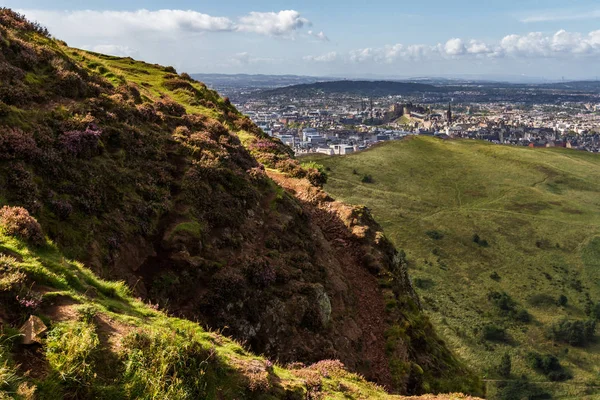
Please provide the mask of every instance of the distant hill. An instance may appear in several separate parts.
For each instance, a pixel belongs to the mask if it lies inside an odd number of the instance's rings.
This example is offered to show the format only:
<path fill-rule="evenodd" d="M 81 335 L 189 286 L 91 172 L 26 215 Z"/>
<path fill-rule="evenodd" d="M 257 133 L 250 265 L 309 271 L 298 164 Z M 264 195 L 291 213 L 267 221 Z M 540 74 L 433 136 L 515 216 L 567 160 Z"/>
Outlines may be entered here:
<path fill-rule="evenodd" d="M 543 84 L 539 85 L 535 85 L 536 87 L 553 89 L 562 90 L 568 90 L 586 92 L 600 92 L 600 81 L 573 81 L 571 82 L 566 82 Z"/>
<path fill-rule="evenodd" d="M 267 96 L 287 95 L 288 96 L 305 96 L 313 94 L 343 94 L 379 97 L 383 96 L 404 95 L 427 92 L 446 92 L 447 88 L 426 84 L 411 82 L 379 81 L 361 81 L 341 80 L 343 81 L 320 82 L 290 86 L 266 91 L 261 94 Z"/>
<path fill-rule="evenodd" d="M 275 88 L 294 85 L 305 84 L 309 84 L 321 81 L 325 81 L 336 80 L 336 78 L 331 78 L 293 75 L 275 75 L 253 74 L 204 74 L 199 73 L 195 74 L 190 74 L 193 78 L 203 82 L 211 87 L 228 87 L 241 88 L 245 87 L 258 88 Z"/>

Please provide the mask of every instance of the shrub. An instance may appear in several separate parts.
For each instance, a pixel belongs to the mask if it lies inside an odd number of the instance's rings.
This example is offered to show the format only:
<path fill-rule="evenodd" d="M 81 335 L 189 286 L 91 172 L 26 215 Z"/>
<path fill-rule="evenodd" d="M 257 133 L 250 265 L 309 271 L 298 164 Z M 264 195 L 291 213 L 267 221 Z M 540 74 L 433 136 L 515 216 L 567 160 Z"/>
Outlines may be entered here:
<path fill-rule="evenodd" d="M 561 307 L 562 307 L 566 306 L 568 302 L 568 298 L 564 295 L 560 295 L 558 299 L 557 300 L 556 304 Z"/>
<path fill-rule="evenodd" d="M 588 313 L 589 317 L 596 321 L 600 321 L 600 302 L 599 302 L 594 305 L 590 303 Z"/>
<path fill-rule="evenodd" d="M 482 331 L 482 335 L 485 340 L 491 341 L 506 342 L 508 339 L 505 328 L 500 327 L 493 324 L 489 324 L 484 326 Z"/>
<path fill-rule="evenodd" d="M 2 133 L 0 135 L 0 160 L 26 159 L 30 158 L 36 154 L 38 150 L 37 146 L 32 134 L 24 132 L 19 129 L 2 129 Z"/>
<path fill-rule="evenodd" d="M 524 309 L 520 309 L 513 314 L 513 316 L 515 320 L 520 322 L 527 323 L 531 321 L 531 315 Z"/>
<path fill-rule="evenodd" d="M 70 131 L 63 134 L 60 141 L 64 149 L 68 152 L 77 157 L 86 158 L 92 157 L 98 155 L 100 152 L 100 139 L 102 132 L 101 130 L 95 129 L 89 127 L 84 131 Z"/>
<path fill-rule="evenodd" d="M 436 240 L 440 240 L 444 238 L 444 234 L 443 233 L 436 230 L 431 230 L 426 232 L 426 235 L 432 239 Z"/>
<path fill-rule="evenodd" d="M 321 165 L 314 162 L 304 163 L 303 162 L 302 166 L 307 172 L 307 179 L 314 185 L 320 187 L 327 183 L 328 177 L 324 166 Z"/>
<path fill-rule="evenodd" d="M 78 99 L 84 97 L 88 95 L 88 87 L 86 83 L 79 74 L 72 71 L 62 69 L 61 66 L 56 73 L 57 77 L 57 85 L 56 92 L 66 97 L 74 99 Z"/>
<path fill-rule="evenodd" d="M 594 339 L 596 327 L 596 320 L 581 321 L 583 320 L 572 321 L 564 320 L 551 326 L 549 337 L 554 341 L 566 343 L 573 346 L 581 347 L 585 346 Z"/>
<path fill-rule="evenodd" d="M 179 117 L 183 116 L 186 112 L 185 107 L 182 105 L 171 100 L 165 99 L 153 103 L 157 110 L 167 115 Z"/>
<path fill-rule="evenodd" d="M 59 199 L 50 201 L 50 207 L 53 213 L 61 220 L 67 220 L 73 212 L 73 208 L 71 204 L 67 201 L 62 199 Z"/>
<path fill-rule="evenodd" d="M 45 239 L 40 225 L 35 218 L 31 217 L 28 211 L 21 207 L 16 207 L 4 206 L 0 211 L 0 225 L 3 227 L 7 234 L 20 237 L 36 245 L 40 245 L 44 243 Z"/>
<path fill-rule="evenodd" d="M 486 241 L 488 240 L 481 239 L 479 235 L 474 233 L 472 241 L 482 247 L 488 247 L 489 245 L 490 244 Z"/>
<path fill-rule="evenodd" d="M 362 176 L 361 181 L 362 183 L 366 183 L 369 184 L 374 183 L 374 179 L 373 179 L 372 175 L 368 174 L 366 174 Z"/>
<path fill-rule="evenodd" d="M 297 160 L 293 159 L 286 159 L 276 163 L 276 168 L 294 178 L 298 178 L 300 179 L 306 177 L 306 170 L 303 169 Z"/>
<path fill-rule="evenodd" d="M 516 302 L 505 292 L 490 292 L 488 295 L 488 299 L 498 308 L 503 311 L 514 311 L 516 306 Z"/>
<path fill-rule="evenodd" d="M 509 354 L 505 353 L 502 358 L 500 363 L 497 368 L 497 371 L 500 376 L 504 378 L 509 378 L 511 374 L 512 366 L 511 358 Z"/>
<path fill-rule="evenodd" d="M 499 274 L 495 271 L 491 274 L 490 273 L 490 278 L 495 281 L 497 281 L 497 282 L 501 280 L 501 278 Z"/>
<path fill-rule="evenodd" d="M 414 283 L 417 288 L 426 290 L 431 288 L 435 286 L 435 282 L 433 280 L 424 278 L 415 278 Z"/>
<path fill-rule="evenodd" d="M 560 363 L 557 357 L 550 354 L 543 355 L 533 352 L 527 354 L 526 360 L 530 367 L 547 376 L 550 380 L 555 382 L 568 380 L 572 378 L 572 375 L 567 371 L 564 368 Z"/>

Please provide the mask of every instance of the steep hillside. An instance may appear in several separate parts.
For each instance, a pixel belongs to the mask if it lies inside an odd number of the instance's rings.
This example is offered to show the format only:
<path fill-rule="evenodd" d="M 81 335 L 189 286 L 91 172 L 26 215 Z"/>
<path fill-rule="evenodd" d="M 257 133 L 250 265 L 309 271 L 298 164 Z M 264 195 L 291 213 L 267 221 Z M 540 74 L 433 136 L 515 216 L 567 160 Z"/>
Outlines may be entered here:
<path fill-rule="evenodd" d="M 283 364 L 338 359 L 351 369 L 397 393 L 414 393 L 462 391 L 480 393 L 480 383 L 448 350 L 418 306 L 419 301 L 408 279 L 405 260 L 384 236 L 366 210 L 337 204 L 317 187 L 326 178 L 315 166 L 301 167 L 282 143 L 268 137 L 215 92 L 172 68 L 81 51 L 50 38 L 45 30 L 2 8 L 0 18 L 0 205 L 23 206 L 40 222 L 44 232 L 68 258 L 81 261 L 104 279 L 123 280 L 135 295 L 158 306 L 170 314 L 193 321 L 241 341 L 253 350 Z M 44 293 L 44 280 L 31 277 L 33 293 Z M 35 312 L 55 324 L 56 320 L 43 310 L 44 297 Z M 27 315 L 8 317 L 9 326 L 15 327 Z"/>
<path fill-rule="evenodd" d="M 390 239 L 407 253 L 409 271 L 424 306 L 452 348 L 481 372 L 481 376 L 496 381 L 510 381 L 525 375 L 538 386 L 519 383 L 521 391 L 551 392 L 558 398 L 597 398 L 600 379 L 600 345 L 595 330 L 596 321 L 600 318 L 600 281 L 598 276 L 600 255 L 600 159 L 597 155 L 561 149 L 535 149 L 508 147 L 473 141 L 444 141 L 423 136 L 383 145 L 361 153 L 342 157 L 310 157 L 328 168 L 330 176 L 325 189 L 344 202 L 367 205 Z M 503 395 L 495 394 L 497 382 L 489 382 L 488 393 L 491 398 L 510 398 L 501 387 Z M 513 371 L 507 374 L 498 369 L 507 355 L 511 362 Z M 544 358 L 552 367 L 541 367 L 533 352 Z M 558 364 L 547 354 L 556 357 Z"/>
<path fill-rule="evenodd" d="M 345 399 L 349 398 L 406 399 L 400 396 L 389 396 L 381 388 L 346 370 L 339 361 L 326 360 L 307 367 L 299 364 L 286 369 L 263 358 L 252 355 L 239 344 L 217 333 L 203 330 L 197 324 L 184 320 L 168 317 L 151 305 L 132 297 L 130 290 L 123 284 L 101 280 L 80 264 L 67 260 L 54 245 L 30 233 L 37 232 L 34 221 L 21 212 L 17 226 L 26 222 L 29 230 L 16 236 L 8 236 L 6 226 L 0 234 L 0 321 L 3 330 L 0 345 L 0 398 L 33 399 L 91 398 L 96 399 L 201 399 L 205 398 L 234 399 L 246 398 L 257 399 Z M 20 332 L 8 325 L 21 326 L 32 312 L 42 317 L 35 326 L 50 329 L 42 335 L 33 335 L 34 343 L 27 346 L 20 344 L 20 333 L 29 333 L 27 329 Z M 467 397 L 453 394 L 438 399 L 462 399 Z M 7 223 L 4 209 L 2 213 L 3 223 Z"/>

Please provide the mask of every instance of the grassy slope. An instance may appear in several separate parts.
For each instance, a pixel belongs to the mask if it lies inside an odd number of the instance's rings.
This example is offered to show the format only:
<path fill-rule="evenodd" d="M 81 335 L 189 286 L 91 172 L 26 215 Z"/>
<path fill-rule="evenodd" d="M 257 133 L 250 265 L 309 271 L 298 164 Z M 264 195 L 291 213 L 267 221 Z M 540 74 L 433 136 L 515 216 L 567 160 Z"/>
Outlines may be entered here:
<path fill-rule="evenodd" d="M 0 398 L 6 395 L 29 399 L 26 394 L 35 388 L 37 399 L 60 399 L 67 393 L 89 398 L 146 398 L 177 399 L 205 397 L 225 399 L 252 398 L 304 398 L 310 389 L 330 398 L 393 398 L 374 385 L 366 382 L 357 376 L 326 366 L 319 373 L 315 368 L 291 370 L 275 366 L 270 369 L 266 360 L 249 353 L 238 344 L 216 333 L 205 331 L 195 323 L 169 317 L 132 297 L 124 284 L 100 280 L 79 264 L 68 260 L 51 244 L 38 249 L 29 247 L 18 239 L 0 233 L 0 253 L 3 264 L 10 263 L 9 271 L 24 273 L 33 287 L 43 293 L 41 307 L 32 313 L 41 317 L 50 328 L 44 347 L 25 349 L 19 342 L 17 332 L 4 325 L 4 333 L 0 342 Z M 10 354 L 12 350 L 23 368 L 17 368 Z M 26 376 L 27 366 L 35 365 L 33 376 Z M 23 320 L 29 316 L 28 309 L 22 309 Z M 7 269 L 3 268 L 3 278 L 8 276 Z M 0 291 L 2 296 L 11 295 L 5 291 Z"/>
<path fill-rule="evenodd" d="M 7 261 L 9 268 L 27 274 L 27 286 L 20 289 L 43 293 L 41 308 L 34 310 L 52 329 L 42 347 L 32 352 L 19 345 L 14 329 L 33 312 L 28 309 L 12 309 L 8 305 L 15 302 L 15 293 L 6 290 L 0 303 L 1 341 L 3 347 L 0 358 L 6 368 L 0 368 L 2 389 L 14 392 L 19 379 L 35 385 L 41 398 L 58 398 L 75 393 L 79 397 L 134 398 L 251 398 L 286 397 L 306 397 L 306 391 L 321 392 L 327 397 L 387 398 L 385 393 L 354 375 L 348 375 L 331 363 L 295 372 L 278 368 L 266 374 L 267 362 L 248 353 L 239 346 L 219 335 L 204 332 L 194 323 L 168 318 L 131 298 L 124 285 L 100 281 L 79 265 L 69 262 L 52 246 L 32 251 L 17 240 L 1 236 L 0 251 L 18 259 Z M 115 165 L 123 166 L 110 175 L 111 185 L 86 181 L 94 190 L 115 189 L 117 200 L 124 197 L 130 205 L 148 201 L 136 191 L 163 199 L 169 185 L 143 184 L 144 175 L 154 176 L 154 171 L 144 167 L 144 151 L 151 155 L 162 145 L 155 161 L 166 163 L 170 156 L 182 156 L 169 146 L 172 131 L 184 122 L 195 129 L 214 118 L 222 122 L 227 132 L 217 136 L 225 140 L 230 133 L 239 135 L 255 156 L 261 156 L 260 146 L 251 147 L 263 135 L 226 101 L 200 83 L 174 75 L 172 69 L 121 58 L 100 55 L 69 48 L 64 44 L 28 30 L 9 31 L 2 30 L 2 49 L 4 57 L 0 66 L 12 72 L 12 76 L 1 82 L 5 103 L 1 103 L 1 125 L 18 129 L 11 139 L 21 140 L 33 131 L 49 141 L 40 153 L 36 143 L 27 142 L 37 151 L 12 153 L 13 142 L 3 165 L 8 172 L 19 162 L 29 178 L 9 180 L 45 187 L 39 191 L 25 187 L 25 197 L 11 189 L 0 193 L 0 204 L 21 204 L 26 196 L 34 206 L 51 197 L 55 182 L 47 176 L 45 169 L 27 164 L 31 160 L 66 167 L 73 173 L 93 172 L 89 176 L 106 175 Z M 84 259 L 92 238 L 106 239 L 108 224 L 120 232 L 128 229 L 127 218 L 105 218 L 100 209 L 90 216 L 77 210 L 68 218 L 71 223 L 61 222 L 42 204 L 39 218 L 47 232 L 62 237 L 61 249 Z M 73 157 L 52 162 L 38 157 L 47 154 L 57 133 L 87 129 L 88 117 L 99 118 L 107 140 L 110 134 L 130 134 L 137 139 L 120 148 L 112 143 L 89 163 Z M 159 122 L 135 109 L 141 102 L 158 104 L 159 99 L 183 104 L 188 113 L 207 115 L 208 121 L 184 117 L 180 111 L 159 111 Z M 125 193 L 120 181 L 126 173 L 133 172 L 128 182 L 143 182 Z M 83 189 L 79 183 L 67 177 L 68 192 Z M 279 148 L 269 159 L 287 159 L 286 151 Z M 112 202 L 106 209 L 119 213 L 119 206 Z M 269 156 L 279 145 L 269 140 Z M 198 230 L 198 225 L 183 225 L 182 229 Z M 15 375 L 14 362 L 24 365 Z M 142 99 L 136 99 L 135 90 L 140 90 Z M 102 260 L 106 254 L 97 254 L 95 260 Z M 31 170 L 42 171 L 37 177 Z M 111 83 L 98 78 L 98 73 Z"/>
<path fill-rule="evenodd" d="M 367 205 L 395 244 L 406 251 L 412 261 L 411 272 L 429 313 L 441 332 L 458 354 L 490 378 L 504 351 L 512 355 L 514 376 L 525 374 L 540 382 L 547 378 L 535 373 L 525 364 L 524 355 L 531 349 L 558 355 L 562 364 L 574 372 L 574 379 L 566 384 L 552 384 L 555 393 L 581 394 L 583 389 L 573 384 L 591 385 L 598 383 L 600 370 L 600 344 L 595 344 L 583 349 L 553 343 L 546 338 L 547 327 L 563 318 L 585 319 L 584 308 L 589 296 L 594 303 L 600 300 L 598 257 L 600 249 L 600 157 L 591 154 L 557 149 L 536 150 L 492 145 L 473 141 L 442 141 L 430 138 L 420 137 L 377 147 L 369 151 L 344 157 L 329 158 L 317 156 L 313 158 L 331 169 L 327 190 L 344 202 Z M 487 298 L 489 291 L 505 291 L 534 317 L 530 324 L 517 323 L 503 317 Z M 492 343 L 481 339 L 480 330 L 488 322 L 507 327 L 511 339 L 509 344 Z M 537 294 L 546 294 L 555 299 L 562 294 L 568 297 L 567 307 L 531 305 L 531 297 Z M 475 233 L 491 245 L 486 248 L 476 245 L 472 239 Z M 445 235 L 441 240 L 433 240 L 425 234 L 433 229 Z M 360 183 L 364 174 L 372 175 L 374 184 Z M 500 276 L 499 282 L 489 277 L 494 271 Z"/>

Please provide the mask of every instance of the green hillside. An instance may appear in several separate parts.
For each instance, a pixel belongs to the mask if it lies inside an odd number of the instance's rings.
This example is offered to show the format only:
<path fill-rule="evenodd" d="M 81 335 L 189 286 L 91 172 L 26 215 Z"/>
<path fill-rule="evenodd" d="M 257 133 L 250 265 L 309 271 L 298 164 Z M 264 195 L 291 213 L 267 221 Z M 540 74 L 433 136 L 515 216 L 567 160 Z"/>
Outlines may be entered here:
<path fill-rule="evenodd" d="M 218 399 L 270 398 L 299 399 L 390 397 L 385 393 L 412 394 L 461 392 L 483 394 L 482 381 L 448 349 L 423 311 L 408 277 L 405 259 L 381 233 L 381 228 L 366 210 L 337 202 L 321 189 L 326 177 L 317 165 L 302 166 L 287 146 L 270 137 L 215 92 L 173 68 L 77 50 L 50 36 L 46 29 L 7 9 L 0 7 L 0 398 L 55 399 L 67 398 Z M 36 330 L 42 320 L 48 329 L 31 341 L 25 323 Z"/>
<path fill-rule="evenodd" d="M 342 201 L 368 206 L 393 243 L 408 254 L 410 275 L 428 313 L 452 348 L 489 380 L 513 380 L 525 375 L 533 383 L 528 390 L 553 393 L 558 398 L 595 398 L 600 395 L 600 345 L 593 335 L 600 314 L 600 156 L 562 149 L 535 149 L 499 146 L 477 141 L 446 141 L 424 137 L 415 137 L 402 141 L 381 145 L 364 152 L 342 157 L 310 156 L 329 169 L 329 182 L 324 188 Z M 545 369 L 536 364 L 536 354 L 557 356 L 560 366 Z M 497 371 L 505 353 L 510 356 L 512 367 L 511 375 Z M 488 394 L 493 398 L 511 398 L 496 393 L 497 382 L 488 382 Z M 518 384 L 503 382 L 512 387 Z"/>
<path fill-rule="evenodd" d="M 80 264 L 67 260 L 51 242 L 34 245 L 16 237 L 7 236 L 5 228 L 0 230 L 0 297 L 3 305 L 0 321 L 26 319 L 31 312 L 40 316 L 49 328 L 43 347 L 37 345 L 24 349 L 20 344 L 19 332 L 4 325 L 0 343 L 0 398 L 33 399 L 89 398 L 98 399 L 199 399 L 203 398 L 236 399 L 244 398 L 271 399 L 340 398 L 397 398 L 388 395 L 380 388 L 345 370 L 341 362 L 325 361 L 308 368 L 285 369 L 265 359 L 251 354 L 239 344 L 216 333 L 204 330 L 196 323 L 168 317 L 148 304 L 132 297 L 130 290 L 122 283 L 101 280 Z M 15 296 L 21 296 L 21 301 L 15 301 Z"/>

